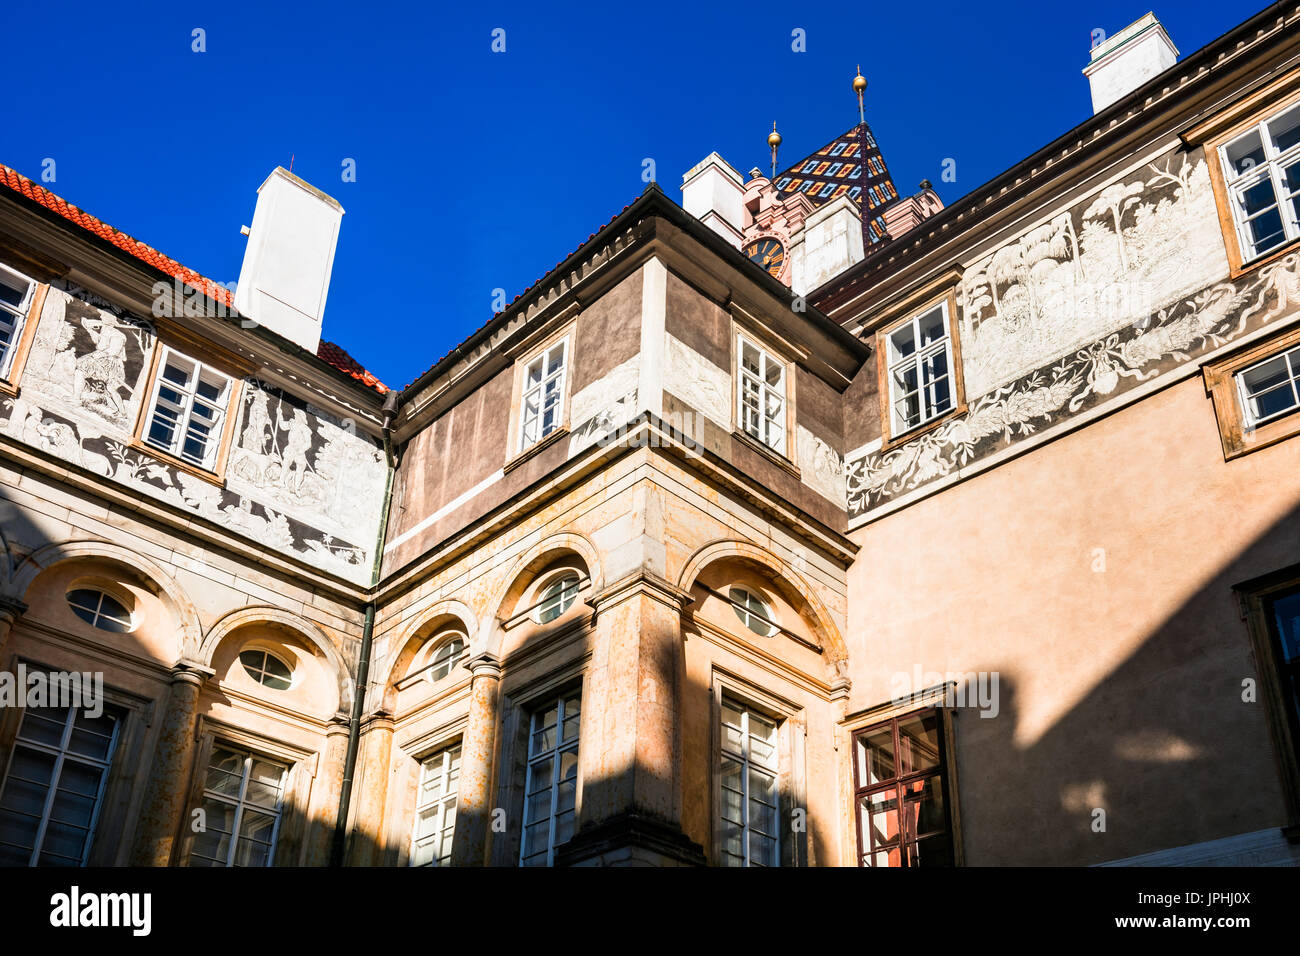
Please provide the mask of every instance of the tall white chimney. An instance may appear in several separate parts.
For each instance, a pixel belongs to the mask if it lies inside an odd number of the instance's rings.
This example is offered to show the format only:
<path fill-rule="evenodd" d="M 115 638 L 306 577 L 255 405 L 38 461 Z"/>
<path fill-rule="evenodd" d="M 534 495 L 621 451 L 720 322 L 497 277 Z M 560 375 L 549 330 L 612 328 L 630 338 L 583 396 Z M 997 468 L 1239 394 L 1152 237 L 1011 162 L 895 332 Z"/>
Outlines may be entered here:
<path fill-rule="evenodd" d="M 1179 52 L 1154 14 L 1150 13 L 1092 48 L 1090 62 L 1083 72 L 1089 79 L 1094 115 L 1119 100 L 1176 63 Z"/>
<path fill-rule="evenodd" d="M 240 313 L 315 354 L 320 342 L 324 311 L 343 208 L 332 198 L 280 166 L 276 168 L 258 190 L 258 198 L 235 294 L 235 305 Z"/>
<path fill-rule="evenodd" d="M 741 244 L 745 222 L 744 189 L 742 175 L 716 152 L 712 152 L 683 176 L 682 205 L 685 210 L 698 218 L 738 248 Z"/>

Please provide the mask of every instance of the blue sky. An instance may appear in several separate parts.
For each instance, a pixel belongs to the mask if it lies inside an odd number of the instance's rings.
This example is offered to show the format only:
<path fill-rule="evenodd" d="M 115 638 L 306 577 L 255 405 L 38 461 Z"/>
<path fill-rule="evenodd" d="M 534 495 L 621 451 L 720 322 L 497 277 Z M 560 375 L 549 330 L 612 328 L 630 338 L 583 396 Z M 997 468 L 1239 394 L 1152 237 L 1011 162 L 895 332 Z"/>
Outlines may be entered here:
<path fill-rule="evenodd" d="M 1026 5 L 1023 1 L 823 4 L 819 13 L 790 4 L 466 4 L 252 3 L 19 3 L 11 4 L 6 21 L 50 25 L 6 46 L 6 76 L 24 98 L 0 138 L 0 161 L 39 181 L 45 158 L 56 160 L 54 193 L 219 282 L 237 279 L 257 188 L 275 165 L 284 165 L 338 199 L 346 208 L 325 318 L 325 337 L 339 342 L 389 385 L 402 387 L 491 315 L 495 288 L 514 298 L 641 192 L 644 160 L 653 159 L 661 187 L 677 201 L 682 173 L 713 149 L 742 171 L 769 164 L 764 140 L 775 119 L 784 137 L 781 166 L 815 150 L 857 121 L 851 81 L 859 61 L 868 80 L 867 115 L 901 194 L 929 177 L 947 203 L 970 191 L 1091 115 L 1085 66 L 1093 29 L 1116 32 L 1151 9 L 1151 0 Z M 1166 0 L 1154 8 L 1184 57 L 1263 8 L 1261 0 L 1234 3 Z M 956 182 L 941 182 L 944 159 L 955 159 Z M 356 160 L 356 182 L 342 182 L 343 160 Z M 195 27 L 206 33 L 206 53 L 191 51 Z M 806 53 L 791 50 L 794 29 L 806 31 Z M 505 29 L 505 53 L 490 50 L 495 28 Z"/>

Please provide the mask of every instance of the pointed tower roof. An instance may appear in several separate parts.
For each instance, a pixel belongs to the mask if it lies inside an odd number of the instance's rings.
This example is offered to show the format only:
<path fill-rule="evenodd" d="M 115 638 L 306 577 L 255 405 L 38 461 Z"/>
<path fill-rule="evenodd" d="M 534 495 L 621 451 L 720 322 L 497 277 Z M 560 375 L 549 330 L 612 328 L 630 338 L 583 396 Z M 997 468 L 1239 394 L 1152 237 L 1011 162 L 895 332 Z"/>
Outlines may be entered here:
<path fill-rule="evenodd" d="M 774 184 L 780 200 L 800 192 L 816 207 L 843 196 L 858 204 L 862 215 L 864 248 L 869 248 L 886 237 L 883 211 L 899 197 L 869 125 L 861 122 L 777 175 Z"/>

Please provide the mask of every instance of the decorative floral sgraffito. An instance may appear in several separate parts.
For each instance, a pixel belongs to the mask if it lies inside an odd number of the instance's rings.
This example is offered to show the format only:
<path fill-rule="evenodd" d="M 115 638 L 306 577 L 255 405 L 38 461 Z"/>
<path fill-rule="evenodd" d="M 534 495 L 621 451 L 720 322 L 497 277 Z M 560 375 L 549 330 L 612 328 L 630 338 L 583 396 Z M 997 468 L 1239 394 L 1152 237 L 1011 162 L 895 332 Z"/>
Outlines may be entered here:
<path fill-rule="evenodd" d="M 1300 306 L 1300 253 L 1294 253 L 1239 281 L 1218 283 L 1153 314 L 1138 323 L 1113 332 L 971 402 L 965 415 L 947 422 L 907 444 L 884 453 L 875 452 L 847 462 L 849 516 L 856 517 L 1020 441 L 1215 348 Z"/>
<path fill-rule="evenodd" d="M 1052 356 L 1064 354 L 1227 276 L 1228 270 L 1205 159 L 1200 154 L 1175 151 L 1112 184 L 990 254 L 966 271 L 961 287 L 961 333 L 968 395 L 981 395 L 1024 375 Z"/>

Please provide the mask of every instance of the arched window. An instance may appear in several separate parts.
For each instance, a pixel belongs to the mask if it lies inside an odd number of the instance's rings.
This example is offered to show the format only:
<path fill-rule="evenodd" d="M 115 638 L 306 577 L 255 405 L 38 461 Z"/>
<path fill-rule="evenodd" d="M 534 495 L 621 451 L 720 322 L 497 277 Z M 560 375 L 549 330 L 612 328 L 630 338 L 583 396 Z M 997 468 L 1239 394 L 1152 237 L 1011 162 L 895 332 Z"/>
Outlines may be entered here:
<path fill-rule="evenodd" d="M 563 575 L 545 587 L 540 596 L 537 612 L 537 620 L 543 624 L 556 620 L 566 612 L 575 602 L 579 588 L 579 576 L 575 571 Z"/>
<path fill-rule="evenodd" d="M 435 682 L 449 675 L 456 665 L 464 655 L 465 641 L 463 636 L 458 635 L 445 640 L 435 648 L 428 661 L 427 677 L 431 682 Z"/>
<path fill-rule="evenodd" d="M 765 637 L 775 634 L 778 629 L 773 620 L 773 613 L 758 596 L 745 588 L 732 586 L 728 595 L 737 616 L 745 626 L 758 635 Z"/>
<path fill-rule="evenodd" d="M 284 661 L 265 650 L 258 648 L 241 651 L 239 659 L 246 672 L 259 683 L 271 689 L 286 690 L 292 686 L 292 669 Z"/>
<path fill-rule="evenodd" d="M 77 588 L 68 592 L 67 599 L 72 611 L 79 617 L 95 628 L 116 633 L 130 632 L 132 625 L 131 611 L 118 599 L 103 591 L 90 588 Z"/>

